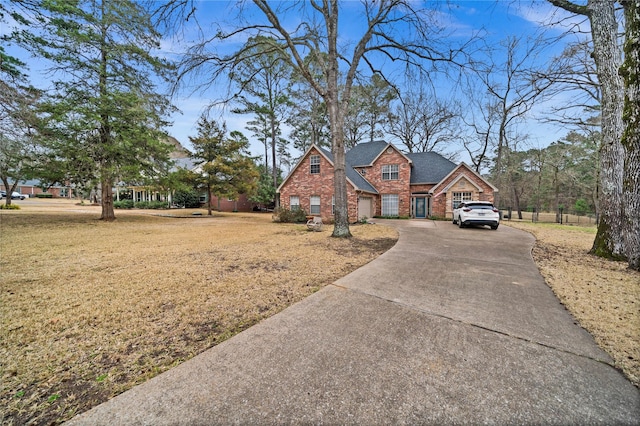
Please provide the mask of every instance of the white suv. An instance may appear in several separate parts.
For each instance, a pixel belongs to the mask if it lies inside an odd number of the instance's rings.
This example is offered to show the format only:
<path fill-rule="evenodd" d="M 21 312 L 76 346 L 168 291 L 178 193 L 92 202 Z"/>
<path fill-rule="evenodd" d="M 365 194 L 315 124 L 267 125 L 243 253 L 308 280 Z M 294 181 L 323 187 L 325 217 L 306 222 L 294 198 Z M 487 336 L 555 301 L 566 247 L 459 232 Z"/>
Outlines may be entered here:
<path fill-rule="evenodd" d="M 467 201 L 459 204 L 453 212 L 453 224 L 457 224 L 461 228 L 472 225 L 488 225 L 494 230 L 498 229 L 500 219 L 499 210 L 493 206 L 492 202 L 482 201 Z"/>

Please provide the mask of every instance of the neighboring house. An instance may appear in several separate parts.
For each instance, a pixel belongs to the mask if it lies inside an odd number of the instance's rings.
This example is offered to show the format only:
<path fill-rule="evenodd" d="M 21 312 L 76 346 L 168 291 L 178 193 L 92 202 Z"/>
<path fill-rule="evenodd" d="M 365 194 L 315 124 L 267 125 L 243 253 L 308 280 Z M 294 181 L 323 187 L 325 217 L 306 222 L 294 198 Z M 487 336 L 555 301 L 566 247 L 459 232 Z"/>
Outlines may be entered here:
<path fill-rule="evenodd" d="M 245 194 L 240 194 L 237 199 L 231 199 L 223 197 L 218 197 L 212 194 L 212 208 L 218 211 L 223 212 L 251 212 L 255 210 L 257 203 L 251 202 Z"/>
<path fill-rule="evenodd" d="M 346 163 L 348 215 L 350 221 L 379 216 L 425 218 L 432 217 L 451 218 L 453 209 L 462 201 L 473 200 L 493 201 L 496 188 L 464 163 L 458 165 L 436 153 L 430 152 L 405 154 L 393 145 L 383 141 L 376 141 L 357 145 L 346 153 Z M 334 166 L 332 153 L 313 144 L 278 189 L 281 206 L 291 209 L 301 208 L 311 215 L 320 216 L 326 220 L 333 220 L 334 196 Z"/>
<path fill-rule="evenodd" d="M 31 197 L 35 197 L 39 194 L 45 193 L 41 186 L 41 182 L 37 180 L 22 180 L 24 181 L 19 181 L 15 191 Z M 46 193 L 54 197 L 62 197 L 71 198 L 75 195 L 73 189 L 68 186 L 54 185 L 47 189 Z M 0 182 L 0 190 L 8 191 L 2 182 Z M 9 185 L 13 185 L 13 180 Z"/>

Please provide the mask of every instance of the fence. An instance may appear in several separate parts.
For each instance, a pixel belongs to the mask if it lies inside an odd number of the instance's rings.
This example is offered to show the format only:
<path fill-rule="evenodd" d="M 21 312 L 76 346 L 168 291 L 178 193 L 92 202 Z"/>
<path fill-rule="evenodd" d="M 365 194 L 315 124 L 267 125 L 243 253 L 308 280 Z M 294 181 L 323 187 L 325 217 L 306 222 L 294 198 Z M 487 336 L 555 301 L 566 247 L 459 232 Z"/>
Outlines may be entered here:
<path fill-rule="evenodd" d="M 522 219 L 519 219 L 517 210 L 511 211 L 511 217 L 509 217 L 510 213 L 509 210 L 501 210 L 503 220 L 507 221 L 512 220 L 548 223 L 559 223 L 571 225 L 583 225 L 581 226 L 597 225 L 597 219 L 595 213 L 588 213 L 580 215 L 573 213 L 568 213 L 562 212 L 562 215 L 559 215 L 554 212 L 538 212 L 522 211 Z"/>

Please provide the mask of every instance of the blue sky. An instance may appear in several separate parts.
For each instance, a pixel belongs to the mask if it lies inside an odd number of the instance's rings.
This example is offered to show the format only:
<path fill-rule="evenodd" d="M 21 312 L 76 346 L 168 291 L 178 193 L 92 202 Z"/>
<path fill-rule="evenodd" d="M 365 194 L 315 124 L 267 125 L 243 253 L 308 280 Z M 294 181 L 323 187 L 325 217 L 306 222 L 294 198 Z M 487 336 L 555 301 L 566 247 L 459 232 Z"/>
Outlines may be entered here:
<path fill-rule="evenodd" d="M 508 1 L 452 1 L 449 5 L 443 1 L 436 3 L 438 10 L 438 20 L 447 30 L 448 36 L 453 40 L 464 40 L 481 30 L 488 45 L 496 46 L 507 37 L 529 35 L 539 32 L 543 23 L 558 22 L 562 23 L 546 31 L 559 34 L 567 30 L 567 26 L 579 22 L 546 2 Z M 198 37 L 197 32 L 201 31 L 206 36 L 212 34 L 219 27 L 226 29 L 234 27 L 237 17 L 235 2 L 202 0 L 197 2 L 196 16 L 200 26 L 199 30 L 192 24 L 181 33 L 181 39 L 171 38 L 163 40 L 160 54 L 175 59 L 186 45 Z M 222 81 L 207 90 L 193 90 L 194 86 L 184 87 L 172 101 L 182 111 L 171 116 L 172 125 L 166 131 L 189 148 L 189 136 L 196 136 L 196 122 L 202 113 L 226 88 L 226 82 Z M 535 117 L 547 109 L 550 105 L 539 105 L 526 122 L 523 131 L 530 135 L 529 142 L 532 146 L 545 146 L 567 134 L 567 129 L 540 124 Z M 352 0 L 343 3 L 340 18 L 341 43 L 347 44 L 359 36 L 358 27 L 362 22 L 362 10 L 359 2 Z M 48 66 L 40 60 L 24 57 L 31 70 L 32 83 L 37 87 L 43 87 L 48 78 L 41 71 Z M 252 118 L 226 112 L 223 117 L 230 131 L 239 130 L 252 140 L 250 132 L 245 129 L 246 122 Z M 453 90 L 451 81 L 441 75 L 433 74 L 438 97 L 445 98 L 450 96 Z M 548 49 L 538 60 L 543 63 L 563 50 L 561 44 Z M 237 49 L 245 41 L 241 36 L 231 42 L 216 47 L 225 51 Z M 264 150 L 259 143 L 252 141 L 252 153 L 259 156 Z M 292 26 L 304 18 L 292 14 L 285 22 Z M 254 19 L 264 20 L 259 11 L 249 10 Z M 6 24 L 0 34 L 8 32 Z M 463 151 L 453 146 L 451 151 Z M 460 160 L 469 161 L 461 154 Z M 583 24 L 581 29 L 587 31 Z"/>
<path fill-rule="evenodd" d="M 455 1 L 448 5 L 443 2 L 438 3 L 438 21 L 447 28 L 449 37 L 465 40 L 472 34 L 482 31 L 488 45 L 497 46 L 500 41 L 510 36 L 532 35 L 540 32 L 543 24 L 558 23 L 554 26 L 545 28 L 549 33 L 558 35 L 566 31 L 568 26 L 581 22 L 583 19 L 573 18 L 546 2 L 514 1 Z M 221 81 L 221 85 L 204 92 L 192 92 L 187 89 L 182 92 L 182 98 L 177 98 L 176 103 L 183 113 L 174 117 L 174 123 L 169 132 L 188 147 L 188 136 L 196 135 L 195 122 L 201 113 L 219 93 L 225 90 L 225 83 Z M 542 125 L 535 117 L 550 108 L 549 104 L 538 105 L 520 131 L 529 135 L 528 144 L 532 147 L 545 146 L 559 139 L 569 131 L 557 126 Z M 235 17 L 234 8 L 224 8 L 230 3 L 217 1 L 202 1 L 197 5 L 202 8 L 196 14 L 203 31 L 213 30 L 208 26 L 214 20 L 226 15 L 227 20 L 215 21 L 225 28 L 232 28 Z M 346 44 L 350 39 L 360 35 L 357 24 L 362 21 L 360 2 L 346 2 L 340 18 L 341 26 L 341 40 Z M 245 126 L 250 117 L 227 113 L 223 115 L 229 129 L 241 131 L 251 139 L 250 132 L 246 131 Z M 452 90 L 452 82 L 440 75 L 433 76 L 439 97 L 448 97 Z M 549 47 L 538 60 L 543 63 L 562 51 L 563 45 Z M 180 47 L 175 40 L 167 40 L 166 53 L 179 51 Z M 233 50 L 241 46 L 243 39 L 237 38 L 235 42 L 218 48 Z M 259 155 L 264 151 L 258 143 L 252 142 L 252 153 Z M 470 162 L 460 147 L 452 147 L 452 151 L 460 151 L 460 160 Z M 296 22 L 296 17 L 289 17 L 288 23 L 293 26 Z M 580 30 L 588 31 L 583 22 Z M 258 12 L 255 17 L 262 20 Z"/>

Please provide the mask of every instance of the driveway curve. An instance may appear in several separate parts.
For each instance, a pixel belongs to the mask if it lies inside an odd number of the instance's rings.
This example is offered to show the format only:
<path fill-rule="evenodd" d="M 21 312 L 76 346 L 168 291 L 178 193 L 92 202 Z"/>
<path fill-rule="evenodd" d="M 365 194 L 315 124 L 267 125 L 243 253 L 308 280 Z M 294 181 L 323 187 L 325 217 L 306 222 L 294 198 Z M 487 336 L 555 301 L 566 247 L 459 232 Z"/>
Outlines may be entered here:
<path fill-rule="evenodd" d="M 602 351 L 557 300 L 540 275 L 531 257 L 532 235 L 502 225 L 497 231 L 479 228 L 460 229 L 448 222 L 379 220 L 380 224 L 397 227 L 401 235 L 397 244 L 382 256 L 293 306 L 171 370 L 160 375 L 69 421 L 71 425 L 286 424 L 640 424 L 640 393 L 612 364 L 612 360 Z"/>

